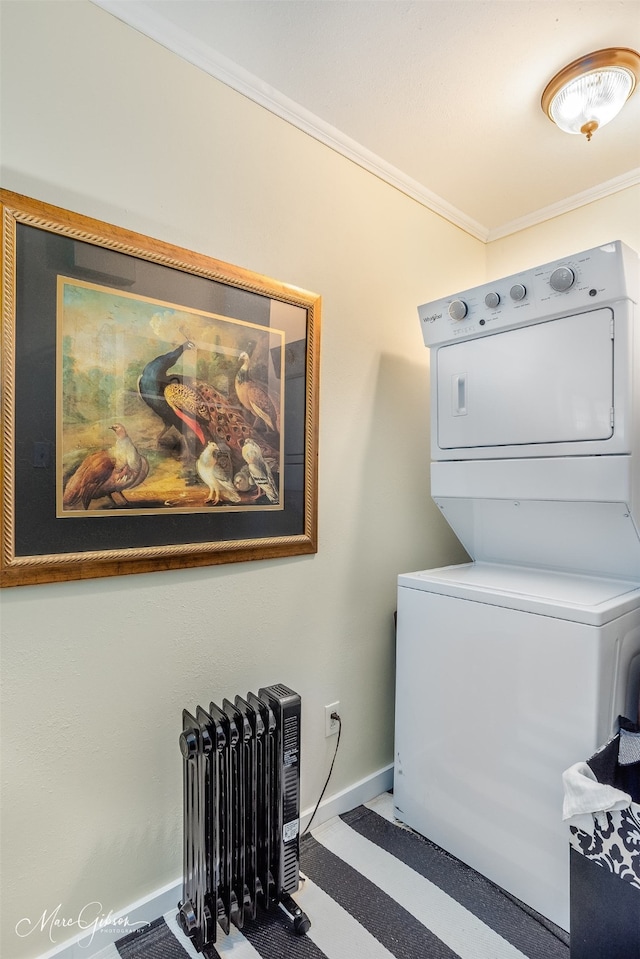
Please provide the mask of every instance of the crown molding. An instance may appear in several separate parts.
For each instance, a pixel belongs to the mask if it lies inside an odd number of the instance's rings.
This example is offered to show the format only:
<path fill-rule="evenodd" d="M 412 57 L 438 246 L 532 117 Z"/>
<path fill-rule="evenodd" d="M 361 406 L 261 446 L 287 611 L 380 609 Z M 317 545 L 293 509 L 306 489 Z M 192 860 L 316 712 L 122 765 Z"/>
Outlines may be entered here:
<path fill-rule="evenodd" d="M 163 16 L 137 0 L 90 0 L 96 5 L 208 74 L 360 166 L 471 235 L 485 242 L 489 236 L 486 228 L 401 171 L 278 91 L 251 73 L 170 22 Z"/>
<path fill-rule="evenodd" d="M 640 168 L 636 168 L 624 174 L 604 182 L 590 189 L 566 198 L 554 204 L 547 206 L 515 220 L 509 222 L 493 230 L 489 230 L 487 236 L 487 243 L 513 234 L 579 208 L 593 202 L 640 184 Z"/>
<path fill-rule="evenodd" d="M 257 77 L 213 49 L 208 44 L 178 27 L 157 11 L 149 8 L 143 0 L 91 0 L 91 2 L 211 76 L 330 148 L 472 236 L 486 243 L 508 236 L 640 183 L 640 168 L 580 193 L 492 229 L 471 218 L 423 185 Z"/>

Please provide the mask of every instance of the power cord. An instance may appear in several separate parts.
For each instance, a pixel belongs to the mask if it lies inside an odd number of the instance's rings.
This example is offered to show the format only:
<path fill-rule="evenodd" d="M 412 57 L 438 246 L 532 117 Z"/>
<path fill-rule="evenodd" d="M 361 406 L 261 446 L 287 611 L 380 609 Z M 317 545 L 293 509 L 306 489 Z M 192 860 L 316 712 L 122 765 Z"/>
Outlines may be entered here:
<path fill-rule="evenodd" d="M 339 748 L 341 733 L 341 719 L 338 713 L 334 711 L 331 714 L 330 718 L 333 720 L 338 722 L 338 732 L 335 750 L 328 775 L 321 793 L 310 819 L 302 835 L 306 835 L 309 831 L 314 818 L 317 812 L 330 780 Z"/>

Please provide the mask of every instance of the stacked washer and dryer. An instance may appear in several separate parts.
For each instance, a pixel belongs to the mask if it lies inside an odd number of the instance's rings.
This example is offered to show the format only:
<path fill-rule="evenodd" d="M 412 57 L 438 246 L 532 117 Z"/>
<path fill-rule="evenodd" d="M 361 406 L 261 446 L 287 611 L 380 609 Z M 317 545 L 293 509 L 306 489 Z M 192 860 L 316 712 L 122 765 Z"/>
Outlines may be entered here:
<path fill-rule="evenodd" d="M 553 922 L 569 930 L 569 836 L 562 818 L 562 771 L 590 755 L 613 734 L 618 714 L 637 721 L 640 678 L 640 365 L 639 260 L 634 252 L 618 241 L 420 306 L 420 326 L 431 355 L 432 497 L 473 560 L 467 564 L 400 575 L 398 585 L 394 804 L 397 818 L 457 857 Z"/>

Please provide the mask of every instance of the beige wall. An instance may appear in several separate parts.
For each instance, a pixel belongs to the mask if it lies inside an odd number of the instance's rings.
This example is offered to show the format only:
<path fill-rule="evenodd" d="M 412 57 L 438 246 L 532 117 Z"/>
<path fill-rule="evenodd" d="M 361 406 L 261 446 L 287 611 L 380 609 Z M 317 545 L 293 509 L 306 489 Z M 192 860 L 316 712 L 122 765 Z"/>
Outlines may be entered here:
<path fill-rule="evenodd" d="M 322 294 L 319 511 L 319 553 L 310 557 L 5 590 L 0 595 L 2 621 L 3 733 L 2 857 L 4 957 L 28 959 L 52 948 L 45 933 L 18 940 L 13 927 L 25 915 L 35 919 L 62 903 L 60 915 L 74 916 L 89 899 L 115 910 L 175 879 L 181 872 L 181 769 L 177 742 L 181 709 L 275 681 L 287 682 L 303 695 L 302 806 L 312 806 L 324 781 L 334 741 L 324 739 L 324 704 L 340 699 L 344 731 L 330 795 L 392 762 L 395 579 L 400 571 L 457 562 L 464 555 L 428 498 L 428 361 L 417 322 L 416 303 L 485 280 L 487 268 L 504 272 L 583 246 L 584 225 L 576 213 L 488 248 L 351 163 L 85 2 L 2 2 L 2 186 L 222 259 Z M 609 200 L 588 208 L 596 239 L 635 239 L 626 207 Z"/>
<path fill-rule="evenodd" d="M 615 240 L 622 241 L 640 253 L 640 184 L 607 197 L 503 239 L 495 241 L 487 246 L 487 280 L 511 274 L 525 268 L 553 260 Z"/>
<path fill-rule="evenodd" d="M 435 285 L 450 287 L 484 278 L 484 246 L 361 169 L 182 61 L 87 2 L 2 3 L 2 186 L 196 250 L 322 294 L 323 300 L 320 402 L 319 545 L 317 556 L 63 584 L 16 588 L 2 591 L 3 753 L 3 957 L 37 956 L 52 946 L 43 933 L 18 941 L 12 929 L 24 914 L 36 919 L 62 902 L 61 915 L 72 916 L 90 899 L 115 910 L 179 877 L 181 870 L 181 770 L 178 740 L 182 710 L 278 680 L 289 684 L 303 696 L 302 806 L 311 807 L 321 791 L 335 742 L 324 737 L 324 705 L 339 699 L 344 729 L 329 796 L 392 763 L 395 580 L 399 571 L 457 561 L 463 554 L 428 497 L 428 359 L 420 334 L 415 304 L 429 298 Z"/>

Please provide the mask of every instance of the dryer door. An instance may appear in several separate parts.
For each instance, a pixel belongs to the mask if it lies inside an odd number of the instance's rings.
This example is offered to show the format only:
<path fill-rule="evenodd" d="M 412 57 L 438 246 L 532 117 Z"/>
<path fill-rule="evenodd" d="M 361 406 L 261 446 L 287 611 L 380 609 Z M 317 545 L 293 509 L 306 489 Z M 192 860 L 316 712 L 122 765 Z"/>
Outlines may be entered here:
<path fill-rule="evenodd" d="M 494 334 L 441 347 L 437 355 L 437 436 L 439 449 L 480 449 L 494 447 L 606 440 L 613 435 L 612 419 L 614 386 L 613 347 L 613 313 L 606 308 Z"/>

